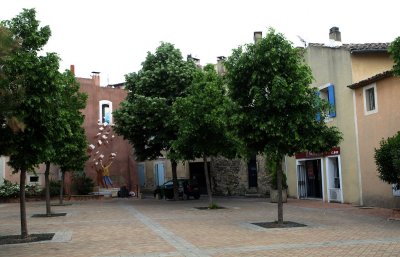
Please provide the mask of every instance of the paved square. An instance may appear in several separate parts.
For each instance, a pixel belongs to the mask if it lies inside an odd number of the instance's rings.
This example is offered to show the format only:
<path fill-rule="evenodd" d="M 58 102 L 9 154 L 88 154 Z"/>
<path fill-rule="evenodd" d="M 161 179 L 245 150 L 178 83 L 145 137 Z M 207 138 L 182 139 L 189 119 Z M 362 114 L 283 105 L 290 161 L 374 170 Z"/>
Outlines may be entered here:
<path fill-rule="evenodd" d="M 149 197 L 144 199 L 111 199 L 78 201 L 68 206 L 52 206 L 52 212 L 67 212 L 66 216 L 46 218 L 31 218 L 32 214 L 45 213 L 45 202 L 27 202 L 28 233 L 42 233 L 55 232 L 56 236 L 52 241 L 28 244 L 0 245 L 0 256 L 100 256 L 247 256 L 400 256 L 400 221 L 390 221 L 391 210 L 378 208 L 363 209 L 344 204 L 330 204 L 317 201 L 289 199 L 288 203 L 284 205 L 284 219 L 308 225 L 304 227 L 279 229 L 267 229 L 251 224 L 258 222 L 267 222 L 276 220 L 276 204 L 269 203 L 267 199 L 257 198 L 215 198 L 216 202 L 227 209 L 209 210 L 200 210 L 195 208 L 207 206 L 205 197 L 199 200 L 172 201 L 158 200 Z M 0 204 L 0 236 L 20 233 L 19 204 Z"/>

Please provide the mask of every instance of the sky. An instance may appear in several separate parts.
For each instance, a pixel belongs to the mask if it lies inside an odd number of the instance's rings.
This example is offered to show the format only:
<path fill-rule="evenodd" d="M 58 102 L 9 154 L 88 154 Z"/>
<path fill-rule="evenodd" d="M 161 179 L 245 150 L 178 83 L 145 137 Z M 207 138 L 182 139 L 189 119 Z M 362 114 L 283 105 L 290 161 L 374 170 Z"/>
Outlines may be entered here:
<path fill-rule="evenodd" d="M 89 78 L 93 71 L 100 72 L 101 84 L 104 85 L 124 82 L 124 75 L 133 72 L 138 72 L 148 52 L 154 52 L 161 42 L 170 42 L 180 49 L 184 58 L 190 54 L 200 59 L 201 64 L 216 63 L 217 56 L 229 56 L 233 49 L 253 41 L 253 32 L 262 31 L 264 36 L 270 27 L 281 33 L 296 46 L 301 45 L 299 37 L 310 43 L 326 43 L 329 38 L 329 29 L 334 26 L 339 27 L 343 43 L 367 43 L 390 42 L 400 35 L 398 13 L 400 2 L 396 0 L 338 0 L 334 1 L 312 0 L 282 0 L 276 1 L 256 0 L 109 0 L 0 0 L 0 20 L 7 20 L 13 18 L 25 8 L 35 8 L 41 26 L 49 25 L 53 34 L 43 51 L 56 53 L 61 57 L 60 70 L 69 69 L 71 64 L 75 65 L 76 76 Z"/>

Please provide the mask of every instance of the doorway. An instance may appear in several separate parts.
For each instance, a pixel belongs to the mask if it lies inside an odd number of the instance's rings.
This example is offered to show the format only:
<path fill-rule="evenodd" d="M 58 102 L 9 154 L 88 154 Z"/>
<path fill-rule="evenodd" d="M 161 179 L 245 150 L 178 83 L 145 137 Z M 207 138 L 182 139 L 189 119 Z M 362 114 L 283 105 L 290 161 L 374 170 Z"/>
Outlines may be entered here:
<path fill-rule="evenodd" d="M 338 156 L 332 156 L 334 157 L 329 157 L 326 159 L 327 165 L 326 163 L 327 169 L 327 174 L 328 194 L 328 201 L 343 202 L 342 187 L 341 173 L 340 162 L 340 157 Z"/>
<path fill-rule="evenodd" d="M 145 176 L 145 165 L 144 163 L 140 163 L 138 164 L 137 165 L 138 175 L 139 183 L 140 187 L 145 187 L 145 181 L 146 183 Z"/>
<path fill-rule="evenodd" d="M 190 180 L 196 180 L 199 186 L 201 195 L 202 194 L 207 194 L 207 190 L 206 181 L 204 170 L 204 162 L 190 162 L 189 165 Z M 207 162 L 208 172 L 208 174 L 211 181 L 210 170 L 210 162 Z M 212 184 L 210 180 L 210 184 L 212 188 Z"/>
<path fill-rule="evenodd" d="M 315 160 L 309 160 L 305 161 L 306 173 L 307 193 L 307 197 L 310 198 L 322 198 L 322 188 L 321 167 L 321 161 L 322 160 L 319 159 Z"/>
<path fill-rule="evenodd" d="M 299 198 L 323 198 L 322 180 L 321 159 L 313 159 L 311 160 L 303 160 L 297 162 L 297 189 Z"/>
<path fill-rule="evenodd" d="M 256 157 L 254 156 L 248 163 L 248 180 L 249 188 L 254 188 L 258 187 L 257 167 Z"/>
<path fill-rule="evenodd" d="M 165 176 L 164 163 L 162 162 L 156 162 L 154 166 L 154 174 L 155 186 L 158 186 L 164 184 L 165 180 Z"/>

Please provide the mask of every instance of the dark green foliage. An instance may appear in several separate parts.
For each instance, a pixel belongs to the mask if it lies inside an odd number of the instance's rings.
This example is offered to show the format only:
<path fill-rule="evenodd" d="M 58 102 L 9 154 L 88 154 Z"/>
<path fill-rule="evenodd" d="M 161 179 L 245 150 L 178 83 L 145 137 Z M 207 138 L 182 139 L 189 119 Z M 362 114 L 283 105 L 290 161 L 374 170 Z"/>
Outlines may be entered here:
<path fill-rule="evenodd" d="M 248 152 L 253 153 L 263 153 L 275 160 L 275 168 L 277 175 L 277 183 L 279 195 L 278 202 L 278 222 L 283 224 L 282 192 L 282 160 L 285 155 L 291 156 L 297 152 L 308 150 L 315 152 L 324 152 L 337 145 L 341 139 L 341 134 L 336 127 L 328 127 L 324 121 L 324 114 L 328 112 L 329 106 L 316 95 L 316 89 L 311 88 L 312 76 L 310 68 L 306 65 L 299 50 L 293 47 L 291 43 L 281 34 L 270 29 L 265 37 L 255 43 L 234 49 L 232 55 L 226 60 L 225 65 L 227 69 L 226 77 L 229 85 L 229 92 L 232 98 L 239 106 L 235 121 L 238 135 L 243 141 Z M 318 121 L 316 117 L 318 113 L 322 116 Z"/>
<path fill-rule="evenodd" d="M 115 131 L 131 142 L 135 149 L 135 154 L 139 160 L 154 159 L 161 155 L 161 151 L 170 149 L 170 141 L 176 138 L 177 126 L 170 122 L 171 118 L 171 108 L 176 98 L 185 95 L 189 86 L 192 82 L 196 68 L 193 62 L 184 61 L 182 57 L 181 52 L 169 43 L 162 43 L 156 50 L 154 54 L 149 52 L 139 72 L 126 75 L 126 88 L 128 91 L 128 96 L 119 109 L 114 112 L 115 124 Z"/>
<path fill-rule="evenodd" d="M 297 151 L 310 150 L 317 152 L 325 151 L 338 144 L 341 138 L 337 128 L 327 127 L 322 116 L 319 122 L 315 119 L 318 113 L 323 113 L 328 106 L 319 99 L 315 93 L 315 89 L 309 87 L 312 81 L 311 69 L 305 64 L 299 51 L 286 40 L 283 35 L 270 29 L 265 38 L 254 44 L 249 44 L 234 50 L 232 55 L 226 60 L 227 76 L 230 94 L 233 100 L 239 105 L 240 109 L 236 119 L 239 136 L 243 139 L 246 146 L 254 152 L 265 153 L 269 152 L 292 155 Z"/>
<path fill-rule="evenodd" d="M 377 167 L 379 174 L 379 178 L 383 181 L 389 184 L 393 184 L 400 185 L 400 131 L 395 136 L 387 138 L 386 140 L 383 139 L 381 140 L 379 149 L 375 149 L 375 154 L 374 156 Z"/>
<path fill-rule="evenodd" d="M 60 181 L 50 180 L 49 187 L 50 196 L 53 197 L 58 196 L 60 192 L 60 189 L 61 185 Z M 45 188 L 43 188 L 41 193 L 44 197 L 45 193 Z"/>
<path fill-rule="evenodd" d="M 230 119 L 235 113 L 236 107 L 227 95 L 227 92 L 222 79 L 216 72 L 213 65 L 206 65 L 203 70 L 198 71 L 192 86 L 188 89 L 186 97 L 178 97 L 173 106 L 172 112 L 174 117 L 173 122 L 177 128 L 177 136 L 172 145 L 174 150 L 179 157 L 178 159 L 191 160 L 205 156 L 209 157 L 214 156 L 236 157 L 238 141 L 229 128 Z"/>
<path fill-rule="evenodd" d="M 278 186 L 277 185 L 277 167 L 280 165 L 282 165 L 282 162 L 273 158 L 272 159 L 272 155 L 270 155 L 266 157 L 266 168 L 268 173 L 269 179 L 269 181 L 271 188 L 277 190 Z M 282 189 L 287 189 L 288 187 L 287 182 L 287 178 L 285 173 L 282 173 Z"/>
<path fill-rule="evenodd" d="M 15 172 L 20 172 L 20 179 L 21 189 L 20 193 L 21 213 L 21 236 L 28 237 L 26 222 L 25 195 L 24 185 L 26 172 L 32 170 L 41 163 L 46 162 L 46 166 L 50 167 L 50 162 L 55 162 L 55 156 L 59 155 L 58 149 L 63 147 L 66 140 L 68 140 L 79 123 L 74 119 L 83 120 L 76 113 L 79 109 L 72 116 L 66 106 L 79 107 L 79 100 L 69 100 L 75 94 L 76 98 L 82 99 L 77 92 L 78 87 L 74 86 L 76 90 L 68 86 L 72 84 L 71 75 L 59 73 L 59 56 L 55 53 L 46 53 L 40 56 L 40 52 L 49 39 L 51 32 L 49 26 L 39 27 L 39 22 L 36 18 L 36 11 L 32 9 L 25 9 L 19 15 L 8 21 L 2 21 L 1 24 L 12 34 L 12 38 L 18 43 L 18 47 L 9 54 L 1 63 L 2 67 L 0 81 L 2 87 L 6 86 L 7 92 L 15 95 L 17 104 L 8 110 L 6 114 L 2 114 L 6 121 L 13 121 L 14 126 L 3 126 L 3 118 L 0 127 L 0 154 L 11 156 L 8 165 L 14 168 Z M 48 169 L 46 169 L 45 177 L 48 182 Z M 51 206 L 47 200 L 46 206 Z M 60 139 L 64 141 L 56 141 Z"/>
<path fill-rule="evenodd" d="M 396 75 L 400 76 L 400 37 L 397 37 L 390 45 L 388 51 L 389 49 L 389 52 L 394 61 L 394 63 L 393 70 Z"/>
<path fill-rule="evenodd" d="M 120 108 L 114 112 L 115 124 L 115 130 L 117 134 L 121 135 L 131 143 L 135 149 L 135 154 L 138 160 L 155 159 L 163 155 L 162 151 L 167 152 L 171 160 L 172 170 L 172 176 L 174 183 L 174 198 L 178 201 L 178 184 L 177 186 L 176 158 L 171 150 L 171 142 L 176 138 L 177 126 L 171 122 L 172 118 L 171 108 L 176 98 L 185 95 L 187 88 L 191 85 L 196 68 L 192 61 L 184 61 L 182 57 L 181 52 L 169 43 L 161 43 L 154 54 L 149 52 L 145 60 L 142 64 L 142 69 L 137 73 L 133 73 L 126 75 L 126 86 L 128 93 L 126 100 L 122 102 Z"/>
<path fill-rule="evenodd" d="M 86 175 L 83 171 L 79 171 L 74 173 L 73 181 L 73 185 L 72 186 L 74 191 L 79 195 L 87 195 L 92 192 L 93 192 L 93 187 L 95 186 L 94 182 L 91 178 L 86 176 Z"/>

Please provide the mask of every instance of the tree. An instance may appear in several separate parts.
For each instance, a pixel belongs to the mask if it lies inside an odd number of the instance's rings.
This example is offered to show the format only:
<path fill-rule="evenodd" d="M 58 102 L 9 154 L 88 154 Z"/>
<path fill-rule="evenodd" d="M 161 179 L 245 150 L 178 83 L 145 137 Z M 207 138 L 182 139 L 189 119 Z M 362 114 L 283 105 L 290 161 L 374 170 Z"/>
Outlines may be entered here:
<path fill-rule="evenodd" d="M 121 107 L 114 112 L 115 124 L 115 130 L 117 134 L 121 135 L 133 145 L 137 159 L 140 160 L 154 159 L 162 155 L 162 151 L 167 151 L 171 159 L 173 180 L 174 182 L 174 199 L 178 199 L 177 175 L 176 171 L 177 161 L 171 151 L 171 141 L 176 138 L 177 126 L 171 123 L 171 108 L 177 97 L 184 96 L 189 85 L 191 85 L 196 67 L 192 61 L 184 61 L 181 54 L 180 50 L 176 49 L 173 44 L 163 42 L 156 50 L 154 54 L 149 52 L 145 60 L 142 64 L 142 68 L 139 72 L 126 75 L 126 86 L 128 93 L 126 100 L 121 103 Z"/>
<path fill-rule="evenodd" d="M 11 33 L 4 25 L 0 24 L 0 125 L 9 126 L 13 131 L 24 130 L 24 124 L 14 116 L 12 116 L 12 110 L 17 109 L 23 95 L 22 89 L 15 83 L 6 83 L 5 75 L 3 67 L 6 61 L 19 47 L 19 41 L 16 39 L 14 39 Z"/>
<path fill-rule="evenodd" d="M 278 223 L 283 224 L 282 193 L 282 160 L 285 155 L 292 156 L 294 153 L 307 150 L 315 152 L 323 152 L 338 144 L 341 138 L 341 134 L 336 127 L 328 127 L 324 121 L 324 111 L 327 105 L 317 97 L 316 89 L 309 86 L 312 81 L 312 75 L 309 67 L 304 63 L 301 53 L 281 34 L 270 28 L 266 36 L 255 43 L 234 49 L 232 55 L 225 61 L 230 96 L 239 106 L 237 118 L 237 132 L 250 152 L 264 153 L 276 162 L 278 197 Z M 321 114 L 321 118 L 317 120 L 317 114 Z"/>
<path fill-rule="evenodd" d="M 61 99 L 59 101 L 59 107 L 58 118 L 50 125 L 54 126 L 56 131 L 60 131 L 60 134 L 54 138 L 52 147 L 54 150 L 54 155 L 49 156 L 48 163 L 52 162 L 53 163 L 60 166 L 62 175 L 61 180 L 60 195 L 59 199 L 61 204 L 63 204 L 63 191 L 65 172 L 83 170 L 84 165 L 88 158 L 86 151 L 88 145 L 84 128 L 82 127 L 84 120 L 84 116 L 80 111 L 86 107 L 87 94 L 79 92 L 80 85 L 77 82 L 73 74 L 67 70 L 62 75 Z M 48 177 L 48 168 L 46 164 L 46 172 L 47 176 L 46 183 L 46 205 L 50 206 L 50 199 Z M 46 207 L 48 216 L 50 212 L 50 207 Z"/>
<path fill-rule="evenodd" d="M 206 65 L 203 71 L 199 70 L 194 80 L 193 85 L 189 88 L 186 96 L 178 97 L 173 105 L 172 112 L 174 117 L 173 122 L 178 129 L 176 138 L 172 144 L 172 148 L 180 160 L 192 160 L 196 158 L 203 158 L 204 164 L 204 169 L 210 206 L 213 202 L 207 163 L 207 157 L 224 156 L 233 158 L 236 154 L 236 149 L 239 141 L 229 129 L 229 117 L 234 113 L 235 107 L 232 101 L 229 99 L 221 77 L 217 74 L 213 65 Z"/>
<path fill-rule="evenodd" d="M 399 76 L 400 74 L 400 37 L 397 37 L 390 45 L 388 50 L 390 54 L 394 61 L 394 65 L 393 70 L 395 74 Z"/>
<path fill-rule="evenodd" d="M 25 183 L 27 171 L 33 171 L 35 166 L 43 162 L 46 151 L 49 151 L 51 137 L 56 135 L 51 129 L 52 118 L 54 117 L 57 109 L 60 90 L 58 66 L 59 60 L 58 56 L 54 53 L 49 53 L 39 56 L 39 53 L 47 42 L 51 34 L 49 26 L 39 27 L 39 22 L 36 18 L 36 13 L 34 9 L 24 9 L 21 13 L 11 20 L 2 21 L 1 24 L 10 31 L 13 37 L 19 44 L 19 48 L 10 54 L 3 64 L 2 71 L 4 75 L 1 79 L 1 84 L 13 87 L 22 88 L 24 95 L 17 107 L 10 111 L 10 116 L 20 120 L 25 126 L 25 128 L 13 132 L 9 126 L 0 126 L 0 140 L 2 143 L 1 154 L 10 155 L 10 160 L 8 164 L 13 168 L 15 172 L 20 172 L 20 202 L 21 224 L 21 237 L 25 239 L 28 235 L 26 219 L 25 192 Z"/>
<path fill-rule="evenodd" d="M 379 178 L 383 181 L 389 184 L 394 184 L 397 190 L 400 186 L 400 132 L 396 132 L 398 133 L 392 137 L 387 138 L 386 140 L 382 139 L 380 143 L 380 146 L 377 150 L 375 147 L 375 153 L 374 157 L 378 170 L 379 174 Z"/>

